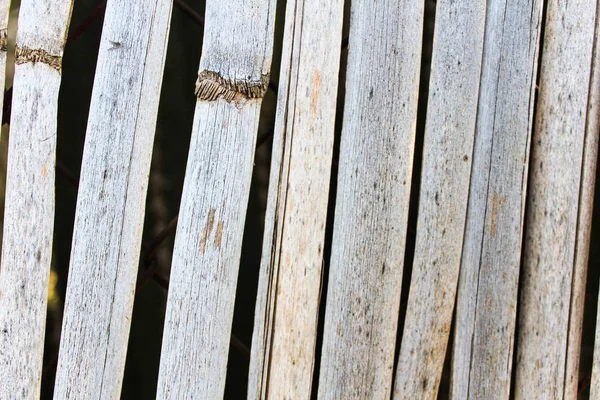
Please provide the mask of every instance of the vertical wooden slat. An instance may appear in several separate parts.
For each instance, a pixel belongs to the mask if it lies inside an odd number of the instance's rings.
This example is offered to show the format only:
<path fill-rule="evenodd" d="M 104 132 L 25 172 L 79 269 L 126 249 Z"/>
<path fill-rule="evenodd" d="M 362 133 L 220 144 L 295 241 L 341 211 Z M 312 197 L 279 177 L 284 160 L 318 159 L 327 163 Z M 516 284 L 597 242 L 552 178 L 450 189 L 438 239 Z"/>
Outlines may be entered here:
<path fill-rule="evenodd" d="M 282 56 L 280 83 L 266 224 L 254 328 L 248 398 L 299 399 L 310 398 L 311 390 L 323 260 L 324 237 L 332 155 L 343 14 L 343 1 L 313 0 L 288 1 Z M 328 33 L 322 34 L 325 26 Z"/>
<path fill-rule="evenodd" d="M 600 32 L 600 3 L 599 1 L 596 16 L 596 27 L 590 91 L 590 99 L 588 107 L 587 127 L 583 169 L 581 202 L 579 235 L 577 240 L 578 246 L 576 260 L 576 265 L 582 264 L 587 266 L 589 253 L 594 191 L 596 182 L 594 172 L 597 168 L 597 162 L 600 131 L 600 42 L 599 38 Z M 600 326 L 599 319 L 597 317 L 591 382 L 590 389 L 590 399 L 600 398 Z M 583 253 L 579 253 L 579 248 L 584 249 Z"/>
<path fill-rule="evenodd" d="M 409 297 L 394 390 L 394 399 L 427 399 L 436 398 L 449 336 L 457 286 L 467 207 L 482 59 L 486 5 L 487 1 L 458 1 L 446 0 L 437 2 L 435 27 L 422 167 L 416 242 Z"/>
<path fill-rule="evenodd" d="M 171 11 L 171 0 L 110 0 L 107 5 L 90 108 L 79 188 L 55 390 L 55 398 L 119 398 L 125 361 L 144 217 L 146 194 Z"/>
<path fill-rule="evenodd" d="M 208 0 L 206 6 L 206 11 L 203 47 L 196 90 L 197 101 L 173 257 L 158 384 L 158 398 L 185 398 L 216 399 L 223 396 L 236 286 L 255 146 L 261 103 L 268 84 L 272 53 L 275 7 L 275 1 L 242 0 L 224 3 L 217 0 Z"/>
<path fill-rule="evenodd" d="M 47 301 L 47 291 L 51 260 L 54 217 L 54 171 L 56 152 L 57 111 L 62 59 L 72 4 L 71 0 L 22 0 L 20 7 L 21 13 L 17 37 L 16 62 L 14 82 L 5 204 L 4 227 L 0 278 L 0 398 L 16 398 L 31 399 L 39 397 L 42 367 Z"/>
<path fill-rule="evenodd" d="M 388 399 L 391 392 L 394 356 L 407 225 L 414 147 L 423 27 L 424 2 L 416 0 L 380 2 L 375 5 L 371 1 L 357 0 L 351 6 L 349 50 L 334 229 L 318 394 L 320 399 Z"/>
<path fill-rule="evenodd" d="M 581 312 L 572 310 L 581 301 L 572 301 L 572 295 L 577 294 L 582 277 L 575 275 L 585 273 L 585 267 L 575 266 L 587 249 L 579 248 L 579 227 L 587 229 L 578 216 L 582 191 L 582 171 L 590 82 L 592 53 L 594 41 L 597 0 L 572 0 L 568 2 L 550 0 L 548 4 L 545 34 L 541 64 L 539 96 L 532 147 L 527 219 L 519 324 L 515 394 L 516 399 L 545 398 L 567 398 L 577 380 L 567 377 L 568 364 L 574 360 L 568 356 L 571 347 L 580 341 L 568 332 L 577 324 L 571 318 L 581 318 Z"/>
<path fill-rule="evenodd" d="M 508 399 L 510 391 L 519 274 L 530 142 L 533 119 L 533 111 L 542 6 L 541 0 L 522 0 L 511 2 L 504 0 L 490 0 L 487 5 L 485 38 L 469 199 L 457 300 L 456 319 L 452 366 L 452 397 L 456 399 Z"/>
<path fill-rule="evenodd" d="M 583 326 L 583 317 L 586 294 L 587 273 L 590 249 L 590 244 L 596 180 L 600 133 L 600 2 L 597 2 L 593 52 L 584 146 L 583 153 L 582 175 L 581 179 L 574 266 L 573 291 L 571 295 L 571 306 L 569 321 L 565 386 L 564 399 L 578 398 L 579 393 L 579 370 L 581 358 L 581 346 Z M 600 382 L 598 382 L 598 368 L 600 368 L 600 342 L 598 338 L 600 334 L 600 327 L 597 323 L 590 395 L 590 399 L 600 398 Z"/>

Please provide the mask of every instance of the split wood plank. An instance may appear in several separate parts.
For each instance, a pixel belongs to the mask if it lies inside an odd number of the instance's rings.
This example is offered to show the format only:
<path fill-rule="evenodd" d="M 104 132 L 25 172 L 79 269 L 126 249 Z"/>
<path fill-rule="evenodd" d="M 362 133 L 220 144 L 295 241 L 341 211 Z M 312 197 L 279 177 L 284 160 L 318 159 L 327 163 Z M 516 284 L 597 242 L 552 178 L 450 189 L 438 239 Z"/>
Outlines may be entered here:
<path fill-rule="evenodd" d="M 540 71 L 539 95 L 532 146 L 524 261 L 522 272 L 522 288 L 519 318 L 515 395 L 516 399 L 545 398 L 573 398 L 568 393 L 576 392 L 577 377 L 567 377 L 577 369 L 568 365 L 577 361 L 580 338 L 576 331 L 581 329 L 580 323 L 569 319 L 582 317 L 582 311 L 572 309 L 581 306 L 581 301 L 573 298 L 580 296 L 581 286 L 585 279 L 586 268 L 581 257 L 587 257 L 583 241 L 589 220 L 582 224 L 582 213 L 589 214 L 589 194 L 582 193 L 582 168 L 591 161 L 584 159 L 592 59 L 596 24 L 597 1 L 577 0 L 566 2 L 550 0 L 548 4 L 545 33 Z M 583 174 L 584 181 L 591 179 Z"/>
<path fill-rule="evenodd" d="M 284 38 L 269 193 L 253 336 L 248 399 L 309 399 L 311 395 L 323 261 L 324 239 L 332 159 L 343 14 L 343 0 L 298 0 L 288 2 Z M 327 27 L 328 34 L 323 34 L 322 27 Z"/>
<path fill-rule="evenodd" d="M 437 395 L 449 337 L 459 273 L 467 208 L 480 82 L 487 1 L 479 0 L 470 2 L 446 0 L 437 2 L 433 49 L 424 143 L 417 231 L 411 283 L 394 390 L 394 399 L 432 399 Z"/>
<path fill-rule="evenodd" d="M 55 167 L 58 97 L 61 78 L 62 57 L 72 8 L 72 0 L 22 0 L 16 46 L 15 71 L 6 188 L 2 259 L 0 269 L 0 377 L 0 398 L 13 398 L 34 399 L 40 396 L 49 279 L 51 263 L 55 200 Z M 2 65 L 2 78 L 6 65 Z"/>
<path fill-rule="evenodd" d="M 196 92 L 198 99 L 196 107 L 173 256 L 158 383 L 158 398 L 187 398 L 216 399 L 223 397 L 243 232 L 248 200 L 256 139 L 262 98 L 267 90 L 273 47 L 275 1 L 243 0 L 223 3 L 217 0 L 207 0 L 203 46 Z"/>
<path fill-rule="evenodd" d="M 90 108 L 79 187 L 68 281 L 55 388 L 54 398 L 92 398 L 115 399 L 120 397 L 136 282 L 144 217 L 146 195 L 172 4 L 171 0 L 110 0 L 107 5 Z"/>
<path fill-rule="evenodd" d="M 596 171 L 600 131 L 600 42 L 599 38 L 600 30 L 600 1 L 597 9 L 596 28 L 590 90 L 590 99 L 588 108 L 587 127 L 583 169 L 580 221 L 579 235 L 577 241 L 579 247 L 586 250 L 576 257 L 576 264 L 588 265 L 592 216 L 593 212 L 593 202 L 595 183 L 595 175 L 593 171 Z M 590 388 L 590 399 L 600 398 L 600 327 L 599 318 L 596 319 L 596 327 L 592 374 Z M 583 307 L 577 304 L 576 307 Z"/>
<path fill-rule="evenodd" d="M 503 0 L 491 0 L 487 3 L 485 38 L 469 199 L 456 308 L 456 320 L 452 364 L 452 397 L 458 399 L 509 399 L 510 390 L 519 278 L 528 168 L 542 11 L 542 2 L 538 0 L 521 0 L 514 2 Z"/>
<path fill-rule="evenodd" d="M 393 365 L 405 248 L 415 137 L 423 28 L 424 1 L 414 0 L 378 3 L 375 7 L 370 0 L 352 1 L 350 21 L 349 50 L 334 229 L 318 394 L 319 399 L 389 399 L 392 388 Z"/>

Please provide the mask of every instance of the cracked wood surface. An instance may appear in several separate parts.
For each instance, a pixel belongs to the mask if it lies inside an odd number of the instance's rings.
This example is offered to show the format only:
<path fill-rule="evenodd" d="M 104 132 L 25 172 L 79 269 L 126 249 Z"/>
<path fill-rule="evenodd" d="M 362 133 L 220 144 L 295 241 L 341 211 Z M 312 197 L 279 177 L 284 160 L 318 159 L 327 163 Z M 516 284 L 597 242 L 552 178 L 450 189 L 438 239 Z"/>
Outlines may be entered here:
<path fill-rule="evenodd" d="M 139 259 L 147 187 L 172 4 L 170 0 L 114 0 L 108 2 L 104 22 L 90 107 L 79 187 L 55 389 L 54 398 L 91 398 L 116 399 L 120 397 Z"/>
<path fill-rule="evenodd" d="M 481 73 L 486 8 L 487 0 L 468 1 L 437 1 L 431 70 L 423 152 L 416 241 L 409 296 L 396 376 L 394 399 L 429 399 L 437 396 L 449 337 L 457 287 L 467 206 Z"/>
<path fill-rule="evenodd" d="M 339 161 L 339 167 L 332 250 L 326 306 L 318 395 L 319 399 L 390 399 L 398 317 L 413 162 L 423 27 L 424 1 L 379 2 L 375 8 L 371 0 L 352 1 L 345 102 Z"/>
<path fill-rule="evenodd" d="M 287 3 L 287 10 L 276 122 L 271 167 L 269 193 L 253 336 L 248 395 L 248 399 L 309 399 L 311 395 L 323 261 L 324 240 L 333 147 L 343 12 L 343 1 L 315 0 L 295 0 Z M 327 26 L 328 34 L 324 35 L 321 28 Z"/>
<path fill-rule="evenodd" d="M 576 264 L 587 249 L 579 248 L 580 232 L 590 221 L 580 221 L 581 212 L 588 213 L 586 204 L 582 204 L 582 169 L 584 161 L 591 70 L 596 21 L 597 1 L 583 0 L 562 1 L 550 0 L 548 4 L 540 72 L 539 93 L 532 147 L 526 223 L 518 329 L 515 395 L 515 399 L 548 398 L 570 398 L 577 385 L 577 375 L 571 376 L 573 369 L 569 365 L 576 362 L 580 339 L 571 337 L 573 329 L 581 330 L 580 323 L 571 319 L 582 311 L 573 311 L 580 287 L 585 280 L 585 266 Z"/>
<path fill-rule="evenodd" d="M 61 78 L 60 72 L 43 62 L 25 62 L 15 66 L 10 127 L 2 251 L 0 277 L 0 398 L 13 398 L 34 399 L 40 396 L 46 317 L 48 283 L 51 263 L 55 196 L 54 187 L 58 97 Z M 16 43 L 18 47 L 26 47 L 61 58 L 63 52 L 72 4 L 71 0 L 21 0 L 20 15 Z M 4 89 L 5 58 L 7 53 L 1 49 L 1 84 Z M 6 4 L 2 4 L 0 14 L 0 29 L 6 27 Z"/>
<path fill-rule="evenodd" d="M 542 8 L 541 0 L 525 0 L 514 2 L 503 0 L 491 0 L 487 2 L 486 27 L 469 198 L 456 309 L 455 335 L 452 357 L 452 397 L 458 399 L 508 399 L 510 391 L 514 336 L 516 321 L 518 284 L 520 265 L 529 155 L 532 126 Z"/>
<path fill-rule="evenodd" d="M 158 382 L 158 398 L 185 398 L 216 399 L 223 397 L 234 306 L 235 294 L 257 133 L 262 98 L 253 98 L 238 90 L 246 84 L 252 86 L 269 76 L 273 46 L 275 1 L 243 0 L 223 3 L 217 0 L 208 0 L 206 6 L 204 36 L 199 71 L 212 71 L 212 80 L 209 93 L 200 91 L 196 107 L 173 255 Z M 240 94 L 231 96 L 232 88 Z"/>

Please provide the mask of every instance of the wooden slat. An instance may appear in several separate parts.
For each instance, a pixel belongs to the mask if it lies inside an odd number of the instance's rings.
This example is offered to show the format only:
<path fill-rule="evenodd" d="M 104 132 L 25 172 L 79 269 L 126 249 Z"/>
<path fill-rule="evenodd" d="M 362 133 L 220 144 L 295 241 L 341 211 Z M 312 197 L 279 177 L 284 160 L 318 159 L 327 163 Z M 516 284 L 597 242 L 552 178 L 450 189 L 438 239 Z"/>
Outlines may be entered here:
<path fill-rule="evenodd" d="M 503 0 L 488 1 L 486 17 L 486 28 L 469 199 L 457 300 L 456 319 L 452 365 L 452 397 L 456 399 L 508 399 L 510 391 L 519 274 L 526 193 L 529 153 L 532 125 L 542 7 L 541 0 L 525 0 L 514 2 Z"/>
<path fill-rule="evenodd" d="M 0 114 L 2 114 L 3 107 L 6 72 L 7 51 L 8 43 L 8 24 L 11 0 L 0 0 Z"/>
<path fill-rule="evenodd" d="M 110 0 L 107 5 L 90 108 L 79 188 L 55 390 L 55 398 L 92 398 L 115 399 L 120 397 L 138 264 L 148 179 L 170 19 L 171 0 Z"/>
<path fill-rule="evenodd" d="M 572 295 L 581 296 L 581 282 L 585 282 L 585 267 L 581 258 L 587 251 L 579 241 L 584 239 L 580 229 L 587 229 L 588 221 L 580 220 L 580 213 L 589 214 L 589 198 L 582 199 L 582 186 L 589 177 L 582 179 L 586 127 L 597 1 L 583 0 L 562 1 L 549 0 L 541 65 L 539 96 L 532 147 L 527 219 L 519 323 L 515 393 L 516 399 L 547 398 L 572 398 L 578 377 L 568 377 L 575 370 L 567 365 L 576 361 L 580 339 L 576 333 L 578 322 L 569 319 L 582 317 L 581 311 L 572 309 L 582 301 L 572 300 Z"/>
<path fill-rule="evenodd" d="M 249 193 L 255 145 L 262 98 L 267 88 L 272 55 L 275 1 L 243 0 L 224 3 L 218 0 L 208 0 L 206 6 L 206 20 L 199 78 L 196 88 L 197 101 L 173 257 L 158 384 L 158 398 L 183 398 L 216 399 L 223 397 L 237 277 L 241 251 L 242 237 Z"/>
<path fill-rule="evenodd" d="M 61 64 L 72 4 L 71 0 L 22 0 L 17 38 L 16 60 L 10 129 L 9 157 L 7 173 L 2 258 L 0 272 L 0 398 L 16 398 L 31 399 L 39 397 L 41 379 L 47 303 L 47 292 L 51 261 L 54 218 L 54 190 L 58 96 L 61 79 Z M 2 77 L 6 67 L 2 64 Z"/>
<path fill-rule="evenodd" d="M 351 7 L 349 47 L 343 127 L 341 142 L 335 218 L 318 395 L 319 399 L 381 399 L 390 397 L 405 245 L 414 148 L 423 27 L 424 2 L 416 0 L 373 3 L 366 0 L 355 0 Z"/>
<path fill-rule="evenodd" d="M 595 184 L 595 171 L 597 167 L 598 148 L 600 139 L 600 36 L 600 1 L 597 9 L 596 28 L 590 90 L 590 99 L 588 107 L 587 126 L 581 191 L 580 228 L 577 240 L 578 246 L 576 259 L 576 265 L 582 264 L 587 265 L 588 261 L 590 242 L 591 220 L 593 209 L 593 200 Z M 600 326 L 599 319 L 597 317 L 591 382 L 590 389 L 590 399 L 600 398 Z M 579 248 L 587 250 L 581 254 Z"/>
<path fill-rule="evenodd" d="M 409 297 L 394 390 L 394 399 L 425 399 L 436 398 L 449 337 L 458 278 L 466 215 L 482 59 L 486 5 L 487 1 L 480 0 L 467 2 L 446 0 L 437 2 L 433 49 L 423 155 L 415 252 Z"/>
<path fill-rule="evenodd" d="M 280 77 L 278 102 L 265 232 L 254 329 L 249 384 L 249 399 L 295 399 L 310 398 L 313 373 L 323 258 L 324 238 L 332 156 L 343 15 L 343 1 L 315 0 L 288 1 Z M 322 34 L 325 26 L 328 34 Z"/>
<path fill-rule="evenodd" d="M 577 398 L 579 394 L 579 370 L 581 359 L 581 346 L 583 326 L 583 317 L 586 294 L 587 273 L 590 250 L 590 243 L 594 202 L 600 134 L 600 2 L 597 2 L 593 53 L 584 147 L 577 227 L 574 268 L 573 291 L 571 295 L 571 309 L 569 319 L 569 325 L 565 388 L 565 399 Z M 590 393 L 590 399 L 600 398 L 600 385 L 598 373 L 600 366 L 600 327 L 597 323 Z"/>

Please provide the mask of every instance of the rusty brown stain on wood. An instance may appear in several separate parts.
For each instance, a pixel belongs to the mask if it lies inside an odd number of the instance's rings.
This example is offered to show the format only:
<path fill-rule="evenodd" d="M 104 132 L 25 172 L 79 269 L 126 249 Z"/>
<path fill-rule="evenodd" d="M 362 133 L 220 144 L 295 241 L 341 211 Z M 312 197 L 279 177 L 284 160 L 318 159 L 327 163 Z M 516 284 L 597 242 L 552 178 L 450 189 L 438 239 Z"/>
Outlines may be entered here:
<path fill-rule="evenodd" d="M 498 196 L 496 192 L 494 192 L 491 199 L 492 205 L 491 218 L 490 231 L 490 235 L 493 239 L 494 238 L 496 234 L 497 225 L 498 209 Z"/>
<path fill-rule="evenodd" d="M 214 223 L 215 215 L 216 210 L 213 208 L 211 208 L 208 214 L 207 221 L 205 226 L 202 232 L 202 235 L 200 241 L 200 253 L 204 253 L 206 248 L 206 244 L 209 236 L 212 231 Z"/>
<path fill-rule="evenodd" d="M 222 241 L 223 230 L 224 226 L 224 221 L 220 221 L 219 223 L 218 221 L 215 237 L 214 244 L 215 248 L 220 249 Z"/>
<path fill-rule="evenodd" d="M 46 178 L 48 174 L 48 169 L 47 165 L 44 165 L 42 168 L 41 175 L 42 173 L 42 177 Z"/>
<path fill-rule="evenodd" d="M 311 99 L 310 112 L 313 119 L 316 115 L 317 107 L 317 102 L 320 95 L 321 79 L 319 72 L 316 69 L 314 72 L 313 85 L 313 89 L 311 95 Z"/>

